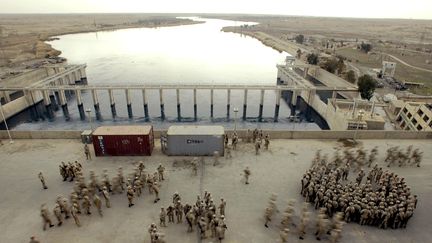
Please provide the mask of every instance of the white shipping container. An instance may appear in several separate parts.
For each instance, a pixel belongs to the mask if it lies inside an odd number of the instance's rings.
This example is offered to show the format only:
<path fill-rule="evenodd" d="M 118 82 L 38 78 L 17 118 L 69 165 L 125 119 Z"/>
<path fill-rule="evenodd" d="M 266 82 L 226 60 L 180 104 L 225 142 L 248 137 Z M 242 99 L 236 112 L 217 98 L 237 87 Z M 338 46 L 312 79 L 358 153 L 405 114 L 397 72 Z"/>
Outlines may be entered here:
<path fill-rule="evenodd" d="M 167 154 L 170 155 L 195 156 L 212 156 L 216 150 L 219 152 L 220 156 L 224 156 L 224 128 L 221 126 L 170 126 L 167 133 Z"/>

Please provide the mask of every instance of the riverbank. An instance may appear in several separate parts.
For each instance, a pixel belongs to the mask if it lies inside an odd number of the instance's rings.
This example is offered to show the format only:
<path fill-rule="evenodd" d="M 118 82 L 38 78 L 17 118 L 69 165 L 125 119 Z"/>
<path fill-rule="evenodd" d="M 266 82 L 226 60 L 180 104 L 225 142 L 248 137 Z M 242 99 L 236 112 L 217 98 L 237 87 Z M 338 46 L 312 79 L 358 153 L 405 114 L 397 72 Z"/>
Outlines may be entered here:
<path fill-rule="evenodd" d="M 5 15 L 0 15 L 0 46 L 2 53 L 0 56 L 0 69 L 5 69 L 15 67 L 20 64 L 31 60 L 48 58 L 60 56 L 61 52 L 53 48 L 46 41 L 52 40 L 52 37 L 61 35 L 79 33 L 103 31 L 111 31 L 120 29 L 135 28 L 154 28 L 185 25 L 203 23 L 187 19 L 180 19 L 175 15 L 166 14 L 162 15 L 152 14 L 9 14 Z"/>

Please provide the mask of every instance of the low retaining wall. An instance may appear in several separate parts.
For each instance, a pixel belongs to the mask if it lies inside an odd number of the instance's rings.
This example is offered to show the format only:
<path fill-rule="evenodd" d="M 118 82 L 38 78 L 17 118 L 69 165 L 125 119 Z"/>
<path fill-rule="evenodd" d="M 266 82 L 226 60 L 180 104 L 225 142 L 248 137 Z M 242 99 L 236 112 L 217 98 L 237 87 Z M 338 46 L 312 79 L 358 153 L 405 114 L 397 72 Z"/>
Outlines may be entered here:
<path fill-rule="evenodd" d="M 299 131 L 277 130 L 263 130 L 264 134 L 269 134 L 272 139 L 349 139 L 354 137 L 355 131 L 331 131 L 327 130 L 317 131 Z M 432 132 L 395 131 L 358 131 L 356 137 L 358 139 L 432 139 Z M 80 139 L 82 131 L 67 130 L 65 131 L 11 131 L 11 135 L 13 139 Z M 154 130 L 154 138 L 160 138 L 161 133 L 166 133 L 166 130 Z M 0 133 L 0 139 L 8 139 L 7 131 L 2 130 Z M 239 137 L 245 137 L 247 132 L 246 130 L 238 130 Z M 227 134 L 231 135 L 233 131 L 231 130 L 227 130 Z"/>

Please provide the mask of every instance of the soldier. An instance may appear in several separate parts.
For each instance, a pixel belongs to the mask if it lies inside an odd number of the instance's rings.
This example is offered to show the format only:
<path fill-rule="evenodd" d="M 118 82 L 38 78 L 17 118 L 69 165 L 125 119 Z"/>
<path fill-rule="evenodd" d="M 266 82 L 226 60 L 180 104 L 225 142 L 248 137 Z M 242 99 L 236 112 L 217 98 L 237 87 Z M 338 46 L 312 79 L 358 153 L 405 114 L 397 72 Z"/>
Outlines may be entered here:
<path fill-rule="evenodd" d="M 49 215 L 49 212 L 47 207 L 46 204 L 42 204 L 41 207 L 41 214 L 43 221 L 43 228 L 44 232 L 46 230 L 46 226 L 49 225 L 49 227 L 53 227 L 55 225 L 53 225 Z"/>
<path fill-rule="evenodd" d="M 225 148 L 225 155 L 227 159 L 230 158 L 232 158 L 231 148 L 230 147 L 226 147 L 228 148 Z"/>
<path fill-rule="evenodd" d="M 78 216 L 78 204 L 74 203 L 75 204 L 72 204 L 71 208 L 70 212 L 71 210 L 71 214 L 74 219 L 76 225 L 79 227 L 81 226 Z"/>
<path fill-rule="evenodd" d="M 30 242 L 28 243 L 40 243 L 40 241 L 36 239 L 36 237 L 35 236 L 31 236 L 30 238 Z"/>
<path fill-rule="evenodd" d="M 160 163 L 158 167 L 157 168 L 159 178 L 159 182 L 160 181 L 164 180 L 164 175 L 165 167 Z"/>
<path fill-rule="evenodd" d="M 164 208 L 165 207 L 161 207 L 161 210 L 159 215 L 160 217 L 160 226 L 162 227 L 166 227 L 166 212 Z"/>
<path fill-rule="evenodd" d="M 39 172 L 38 176 L 42 184 L 43 188 L 44 189 L 48 189 L 48 187 L 46 185 L 44 177 L 42 173 L 43 172 Z"/>
<path fill-rule="evenodd" d="M 177 219 L 177 223 L 181 223 L 182 222 L 183 212 L 183 206 L 180 200 L 176 203 L 174 210 L 175 210 L 175 212 Z"/>
<path fill-rule="evenodd" d="M 253 143 L 255 143 L 257 139 L 259 133 L 257 128 L 255 128 L 253 132 Z"/>
<path fill-rule="evenodd" d="M 317 221 L 317 229 L 315 234 L 317 240 L 320 240 L 324 233 L 326 233 L 327 229 L 329 223 L 327 217 L 325 213 L 326 209 L 324 208 L 320 208 Z"/>
<path fill-rule="evenodd" d="M 218 151 L 214 151 L 213 154 L 214 161 L 213 166 L 215 166 L 219 164 L 219 158 L 220 156 Z"/>
<path fill-rule="evenodd" d="M 259 151 L 261 146 L 261 143 L 258 141 L 256 141 L 255 144 L 255 149 L 256 155 L 259 155 Z"/>
<path fill-rule="evenodd" d="M 264 216 L 265 220 L 265 224 L 264 224 L 266 228 L 268 228 L 268 224 L 271 220 L 271 218 L 274 212 L 274 209 L 271 207 L 267 207 L 265 210 L 265 214 Z"/>
<path fill-rule="evenodd" d="M 225 133 L 224 138 L 224 145 L 226 149 L 228 146 L 229 141 L 228 134 Z"/>
<path fill-rule="evenodd" d="M 178 192 L 177 191 L 173 194 L 172 201 L 175 207 L 181 200 L 181 198 Z"/>
<path fill-rule="evenodd" d="M 193 210 L 191 208 L 188 213 L 186 215 L 186 219 L 188 224 L 188 228 L 187 232 L 193 232 L 193 225 L 195 221 L 195 214 Z"/>
<path fill-rule="evenodd" d="M 90 209 L 91 205 L 90 200 L 88 196 L 84 196 L 83 198 L 82 207 L 87 214 L 90 215 L 91 213 Z"/>
<path fill-rule="evenodd" d="M 198 226 L 200 230 L 200 233 L 201 239 L 205 239 L 206 237 L 205 232 L 206 234 L 206 225 L 207 225 L 206 221 L 204 217 L 203 218 L 202 216 L 198 222 Z"/>
<path fill-rule="evenodd" d="M 157 184 L 157 182 L 154 182 L 152 185 L 152 189 L 155 193 L 155 198 L 154 203 L 156 203 L 160 200 L 159 195 L 159 188 Z"/>
<path fill-rule="evenodd" d="M 174 209 L 172 205 L 168 206 L 167 210 L 168 222 L 170 222 L 174 223 Z"/>
<path fill-rule="evenodd" d="M 53 212 L 58 222 L 58 224 L 56 225 L 61 226 L 63 222 L 62 212 L 61 214 L 61 209 L 60 205 L 56 203 L 55 208 L 54 206 Z"/>
<path fill-rule="evenodd" d="M 299 238 L 299 239 L 303 240 L 306 232 L 305 231 L 307 225 L 309 220 L 309 212 L 307 211 L 308 203 L 304 203 L 302 211 L 301 220 L 298 228 Z"/>
<path fill-rule="evenodd" d="M 221 197 L 221 202 L 218 208 L 219 208 L 220 212 L 220 215 L 225 215 L 225 213 L 226 201 L 222 198 Z"/>
<path fill-rule="evenodd" d="M 236 132 L 234 132 L 232 139 L 232 144 L 233 150 L 236 150 L 237 145 L 238 141 L 238 136 Z"/>
<path fill-rule="evenodd" d="M 224 239 L 225 233 L 225 229 L 226 231 L 227 227 L 224 220 L 224 216 L 223 214 L 220 218 L 220 221 L 219 219 L 218 224 L 216 228 L 216 232 L 217 238 L 218 238 L 220 242 Z"/>
<path fill-rule="evenodd" d="M 67 180 L 67 176 L 66 165 L 62 160 L 61 165 L 59 165 L 59 170 L 61 175 L 63 179 L 63 181 L 66 181 Z"/>
<path fill-rule="evenodd" d="M 124 191 L 124 182 L 125 184 L 123 173 L 123 171 L 121 165 L 118 169 L 117 177 L 118 177 L 122 192 Z"/>
<path fill-rule="evenodd" d="M 142 192 L 142 184 L 141 180 L 137 177 L 136 176 L 133 184 L 133 185 L 136 193 L 139 198 Z"/>
<path fill-rule="evenodd" d="M 60 205 L 61 209 L 62 212 L 65 213 L 65 219 L 67 219 L 71 216 L 69 216 L 70 212 L 69 208 L 67 204 L 67 199 L 65 198 L 61 195 L 60 194 L 57 198 L 56 202 Z"/>
<path fill-rule="evenodd" d="M 420 167 L 420 165 L 422 158 L 423 152 L 419 152 L 419 150 L 417 147 L 413 152 L 412 156 L 413 160 L 413 164 L 417 166 L 418 167 Z"/>
<path fill-rule="evenodd" d="M 104 186 L 102 192 L 102 194 L 105 200 L 106 206 L 108 208 L 112 207 L 110 205 L 110 196 L 106 186 Z"/>
<path fill-rule="evenodd" d="M 197 175 L 198 165 L 198 158 L 196 157 L 194 157 L 191 162 L 192 168 L 192 174 L 196 176 Z"/>
<path fill-rule="evenodd" d="M 102 210 L 101 199 L 95 194 L 93 197 L 93 202 L 95 206 L 98 210 L 99 215 L 102 216 L 103 216 Z"/>
<path fill-rule="evenodd" d="M 266 134 L 265 138 L 263 139 L 265 139 L 265 143 L 264 146 L 267 151 L 270 143 L 270 139 L 269 134 Z"/>
<path fill-rule="evenodd" d="M 245 184 L 249 184 L 249 177 L 251 174 L 251 172 L 249 168 L 250 167 L 246 167 L 244 170 L 244 172 Z"/>
<path fill-rule="evenodd" d="M 281 241 L 283 243 L 287 243 L 288 241 L 288 236 L 289 230 L 288 228 L 284 228 L 284 229 L 280 231 L 280 235 Z"/>
<path fill-rule="evenodd" d="M 86 156 L 86 158 L 87 160 L 91 160 L 91 155 L 89 147 L 87 143 L 85 143 L 84 148 L 84 152 Z"/>
<path fill-rule="evenodd" d="M 357 179 L 356 177 L 356 182 L 359 186 L 362 180 L 365 175 L 365 173 L 363 169 L 361 169 L 359 173 Z"/>
<path fill-rule="evenodd" d="M 127 196 L 129 203 L 129 207 L 133 206 L 134 191 L 132 187 L 133 186 L 128 186 L 127 191 Z"/>
<path fill-rule="evenodd" d="M 376 157 L 378 153 L 377 146 L 375 146 L 371 151 L 368 161 L 368 167 L 371 167 L 371 164 L 376 161 Z"/>

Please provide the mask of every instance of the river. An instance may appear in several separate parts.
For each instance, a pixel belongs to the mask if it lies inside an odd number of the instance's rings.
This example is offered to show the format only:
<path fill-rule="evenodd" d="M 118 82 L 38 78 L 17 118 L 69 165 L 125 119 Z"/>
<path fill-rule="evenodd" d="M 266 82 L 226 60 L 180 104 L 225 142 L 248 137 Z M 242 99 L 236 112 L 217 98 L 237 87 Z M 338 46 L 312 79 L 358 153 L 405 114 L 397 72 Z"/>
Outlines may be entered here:
<path fill-rule="evenodd" d="M 221 27 L 254 23 L 195 18 L 206 22 L 200 24 L 171 27 L 126 29 L 106 32 L 86 33 L 59 36 L 60 39 L 50 42 L 54 48 L 62 51 L 62 57 L 67 58 L 70 64 L 87 63 L 87 78 L 89 84 L 215 84 L 235 84 L 276 85 L 277 64 L 283 62 L 287 54 L 278 52 L 264 45 L 256 39 L 238 34 L 222 32 Z M 182 116 L 181 123 L 177 119 L 177 111 L 175 90 L 167 90 L 164 94 L 166 120 L 160 120 L 159 91 L 148 91 L 149 114 L 151 118 L 150 122 L 157 128 L 165 128 L 173 124 L 220 124 L 231 129 L 234 125 L 234 115 L 231 111 L 231 119 L 226 118 L 227 91 L 214 91 L 214 119 L 210 119 L 210 90 L 198 90 L 198 121 L 193 121 L 193 91 L 181 91 Z M 240 111 L 237 127 L 242 128 L 253 128 L 258 127 L 268 129 L 272 128 L 279 129 L 320 130 L 315 123 L 300 122 L 296 124 L 289 122 L 290 109 L 286 103 L 281 101 L 279 122 L 273 122 L 275 102 L 275 92 L 266 91 L 264 100 L 263 121 L 257 123 L 260 95 L 259 91 L 248 91 L 248 101 L 247 120 L 242 122 L 243 91 L 232 90 L 231 95 L 231 109 L 238 107 Z M 93 112 L 93 125 L 134 124 L 145 123 L 141 92 L 137 90 L 132 92 L 133 119 L 128 118 L 124 91 L 114 91 L 118 117 L 112 118 L 110 109 L 108 92 L 98 92 L 103 121 L 95 121 Z M 68 103 L 72 121 L 65 122 L 60 109 L 57 113 L 54 121 L 25 122 L 15 126 L 17 130 L 40 129 L 84 129 L 90 127 L 89 121 L 80 121 L 75 99 L 70 99 Z M 91 93 L 83 93 L 83 101 L 86 108 L 93 108 Z"/>

